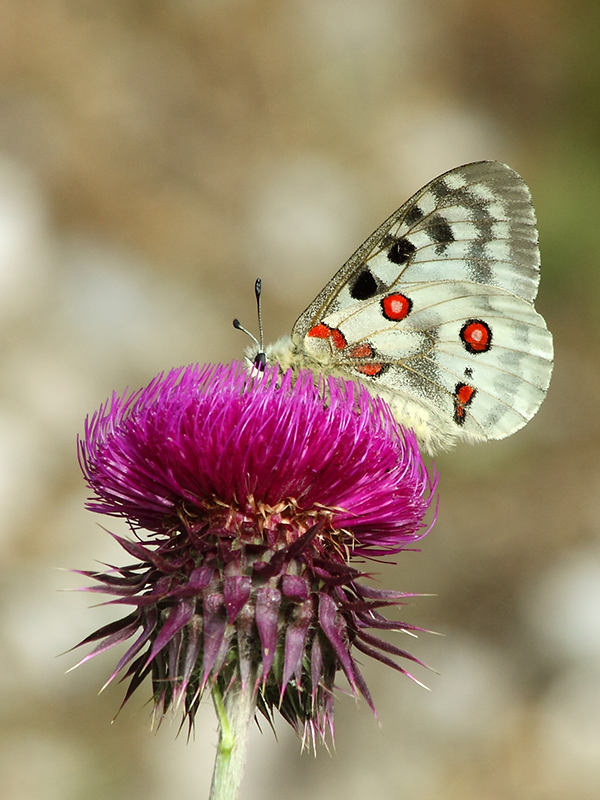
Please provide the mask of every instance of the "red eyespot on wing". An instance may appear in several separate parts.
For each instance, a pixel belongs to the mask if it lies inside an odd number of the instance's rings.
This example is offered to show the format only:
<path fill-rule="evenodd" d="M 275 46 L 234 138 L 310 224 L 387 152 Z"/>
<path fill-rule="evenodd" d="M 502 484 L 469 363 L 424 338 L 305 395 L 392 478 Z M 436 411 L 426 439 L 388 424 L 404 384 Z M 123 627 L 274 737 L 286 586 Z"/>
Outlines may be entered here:
<path fill-rule="evenodd" d="M 325 339 L 330 339 L 336 349 L 340 350 L 345 348 L 347 344 L 346 340 L 342 332 L 338 329 L 332 328 L 323 323 L 319 323 L 307 332 L 307 336 Z"/>
<path fill-rule="evenodd" d="M 357 371 L 367 376 L 375 377 L 380 374 L 383 370 L 383 365 L 378 363 L 374 364 L 368 364 L 362 365 L 356 368 Z"/>
<path fill-rule="evenodd" d="M 348 353 L 349 356 L 356 359 L 371 359 L 375 357 L 375 352 L 371 344 L 367 343 L 362 343 L 352 347 Z M 384 370 L 384 366 L 380 363 L 366 363 L 355 367 L 356 371 L 370 377 L 375 377 L 381 374 Z"/>
<path fill-rule="evenodd" d="M 373 349 L 371 345 L 366 343 L 353 346 L 348 353 L 349 356 L 356 359 L 369 358 L 373 356 Z"/>
<path fill-rule="evenodd" d="M 455 388 L 454 399 L 454 420 L 456 424 L 460 425 L 464 424 L 466 417 L 466 411 L 467 407 L 472 401 L 476 394 L 476 389 L 468 384 L 462 383 L 458 383 Z"/>
<path fill-rule="evenodd" d="M 492 342 L 492 332 L 490 326 L 482 320 L 473 319 L 467 321 L 460 330 L 460 338 L 467 351 L 471 353 L 477 353 L 486 352 L 490 349 Z"/>
<path fill-rule="evenodd" d="M 331 334 L 331 328 L 323 323 L 319 323 L 307 332 L 307 336 L 318 338 L 328 338 Z"/>
<path fill-rule="evenodd" d="M 331 339 L 336 349 L 340 350 L 345 348 L 347 343 L 345 338 L 342 332 L 338 329 L 332 329 Z"/>
<path fill-rule="evenodd" d="M 463 405 L 466 405 L 472 400 L 475 393 L 475 389 L 471 386 L 466 384 L 458 384 L 456 391 L 456 395 L 457 401 Z"/>
<path fill-rule="evenodd" d="M 382 299 L 381 303 L 384 316 L 389 320 L 394 321 L 399 321 L 407 317 L 412 309 L 412 301 L 404 295 L 399 293 L 395 293 L 387 296 Z"/>

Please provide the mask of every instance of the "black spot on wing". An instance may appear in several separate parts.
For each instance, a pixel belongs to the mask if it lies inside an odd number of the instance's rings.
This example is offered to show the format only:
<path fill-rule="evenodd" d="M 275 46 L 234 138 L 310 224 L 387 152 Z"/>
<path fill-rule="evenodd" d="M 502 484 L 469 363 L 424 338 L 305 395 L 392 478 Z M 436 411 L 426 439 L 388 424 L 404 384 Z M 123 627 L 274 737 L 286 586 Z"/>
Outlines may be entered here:
<path fill-rule="evenodd" d="M 351 297 L 356 300 L 367 300 L 377 294 L 378 288 L 377 282 L 369 269 L 365 268 L 359 274 L 349 288 Z"/>
<path fill-rule="evenodd" d="M 389 248 L 387 254 L 388 259 L 393 263 L 401 265 L 406 263 L 412 254 L 415 252 L 416 248 L 407 238 L 399 238 L 394 241 Z"/>
<path fill-rule="evenodd" d="M 437 205 L 440 205 L 447 196 L 453 192 L 444 180 L 442 179 L 432 182 L 429 188 L 431 192 L 435 198 Z"/>
<path fill-rule="evenodd" d="M 426 229 L 431 238 L 437 243 L 436 252 L 438 255 L 442 255 L 447 245 L 455 241 L 455 238 L 451 226 L 445 218 L 441 215 L 434 215 Z"/>
<path fill-rule="evenodd" d="M 421 220 L 424 216 L 422 209 L 418 205 L 414 205 L 407 213 L 405 219 L 406 224 L 410 226 L 414 225 Z"/>
<path fill-rule="evenodd" d="M 467 267 L 471 277 L 476 282 L 486 284 L 492 282 L 493 276 L 493 271 L 491 262 L 486 250 L 486 245 L 493 241 L 493 229 L 494 219 L 483 202 L 476 208 L 477 216 L 473 221 L 477 231 L 477 238 L 472 241 L 469 247 L 467 257 Z"/>

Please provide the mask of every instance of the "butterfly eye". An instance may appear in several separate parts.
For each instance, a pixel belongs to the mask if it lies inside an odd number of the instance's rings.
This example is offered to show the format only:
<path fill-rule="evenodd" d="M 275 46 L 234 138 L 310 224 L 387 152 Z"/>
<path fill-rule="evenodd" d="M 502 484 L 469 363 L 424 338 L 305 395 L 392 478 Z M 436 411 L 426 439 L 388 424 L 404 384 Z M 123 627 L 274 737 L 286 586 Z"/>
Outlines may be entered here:
<path fill-rule="evenodd" d="M 262 372 L 264 372 L 267 364 L 267 360 L 265 352 L 258 352 L 255 357 L 253 363 L 254 368 Z"/>

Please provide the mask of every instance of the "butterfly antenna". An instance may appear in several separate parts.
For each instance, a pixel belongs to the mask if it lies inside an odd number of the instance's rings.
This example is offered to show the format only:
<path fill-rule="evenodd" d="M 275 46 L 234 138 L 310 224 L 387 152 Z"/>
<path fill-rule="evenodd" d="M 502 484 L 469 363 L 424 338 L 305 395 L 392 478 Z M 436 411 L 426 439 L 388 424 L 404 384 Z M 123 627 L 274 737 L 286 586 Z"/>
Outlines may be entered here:
<path fill-rule="evenodd" d="M 257 306 L 257 311 L 259 331 L 260 353 L 264 353 L 264 339 L 263 332 L 262 315 L 261 302 L 262 282 L 260 278 L 257 278 L 255 285 L 255 294 Z"/>
<path fill-rule="evenodd" d="M 237 317 L 233 321 L 233 327 L 243 332 L 253 340 L 257 347 L 257 352 L 254 358 L 253 366 L 263 372 L 267 362 L 266 355 L 264 351 L 264 345 L 261 306 L 261 292 L 262 284 L 259 277 L 255 283 L 255 294 L 256 298 L 260 341 L 250 332 L 242 326 Z"/>

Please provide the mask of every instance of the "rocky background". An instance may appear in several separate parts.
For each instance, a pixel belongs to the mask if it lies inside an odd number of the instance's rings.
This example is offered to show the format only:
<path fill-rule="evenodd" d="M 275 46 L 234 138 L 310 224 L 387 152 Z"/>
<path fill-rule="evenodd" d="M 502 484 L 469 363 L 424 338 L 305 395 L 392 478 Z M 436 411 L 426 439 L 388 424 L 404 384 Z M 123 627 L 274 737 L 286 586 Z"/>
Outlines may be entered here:
<path fill-rule="evenodd" d="M 92 569 L 97 562 L 124 558 L 94 516 L 83 509 L 86 491 L 77 468 L 75 441 L 85 418 L 113 391 L 143 385 L 158 372 L 183 363 L 238 359 L 247 341 L 230 326 L 234 315 L 254 329 L 253 280 L 263 277 L 265 332 L 270 340 L 286 332 L 328 278 L 388 214 L 431 177 L 460 163 L 485 158 L 504 160 L 520 172 L 531 187 L 539 219 L 543 261 L 539 307 L 556 337 L 556 369 L 548 397 L 535 421 L 509 441 L 461 448 L 435 460 L 441 474 L 439 521 L 419 552 L 402 554 L 398 566 L 381 567 L 383 584 L 433 595 L 412 601 L 403 617 L 445 635 L 419 637 L 411 649 L 441 674 L 418 672 L 430 693 L 375 662 L 363 666 L 379 710 L 379 719 L 339 691 L 336 752 L 307 755 L 286 725 L 254 734 L 242 800 L 288 800 L 369 797 L 426 800 L 592 800 L 600 790 L 600 366 L 598 325 L 600 169 L 600 6 L 594 2 L 457 0 L 18 0 L 0 0 L 0 777 L 4 800 L 192 800 L 208 794 L 216 737 L 213 711 L 208 702 L 200 714 L 194 741 L 176 738 L 177 722 L 149 733 L 149 688 L 130 703 L 111 726 L 124 687 L 97 694 L 116 659 L 111 653 L 65 676 L 76 655 L 57 656 L 115 613 L 71 592 L 81 581 L 61 568 Z"/>

